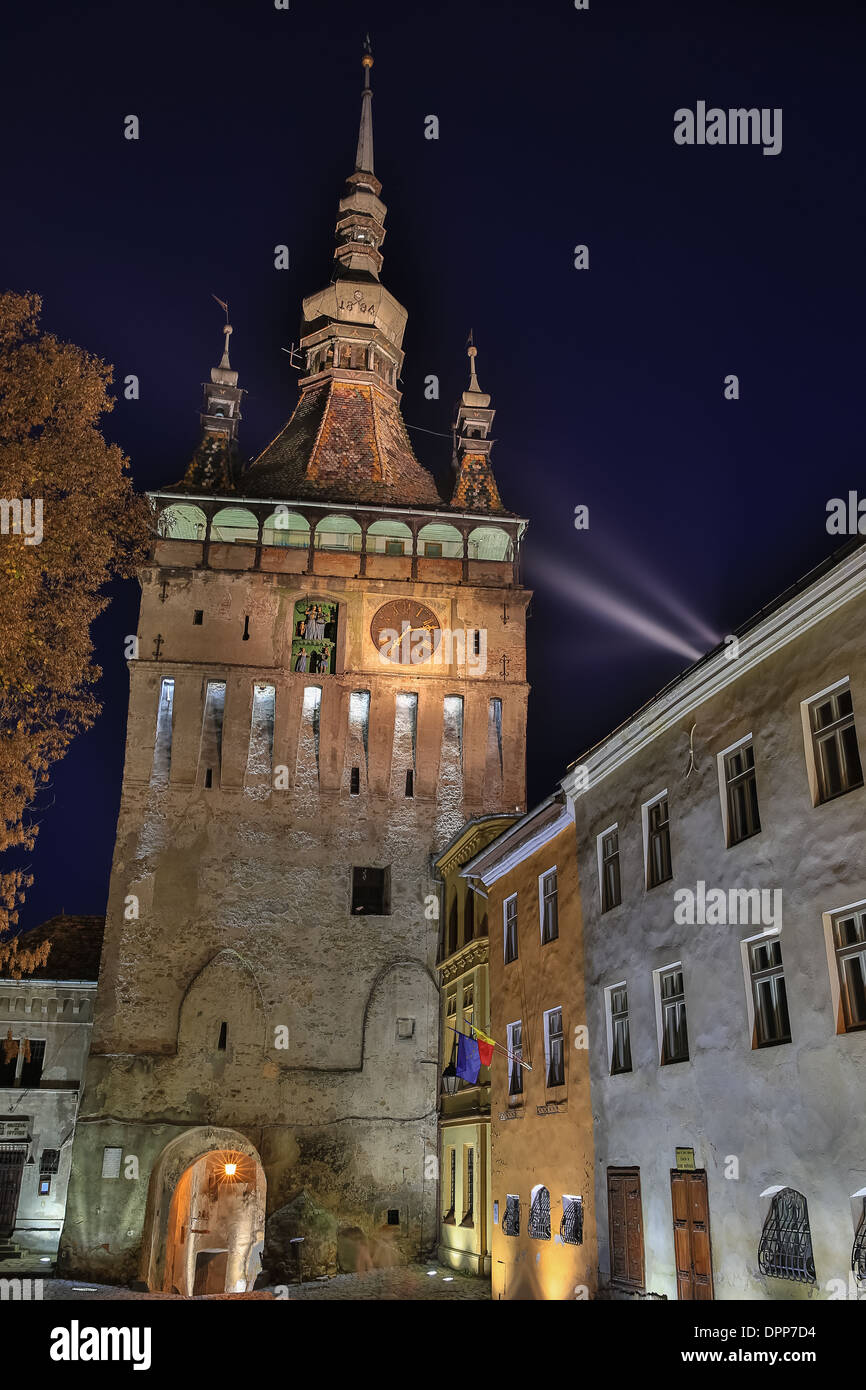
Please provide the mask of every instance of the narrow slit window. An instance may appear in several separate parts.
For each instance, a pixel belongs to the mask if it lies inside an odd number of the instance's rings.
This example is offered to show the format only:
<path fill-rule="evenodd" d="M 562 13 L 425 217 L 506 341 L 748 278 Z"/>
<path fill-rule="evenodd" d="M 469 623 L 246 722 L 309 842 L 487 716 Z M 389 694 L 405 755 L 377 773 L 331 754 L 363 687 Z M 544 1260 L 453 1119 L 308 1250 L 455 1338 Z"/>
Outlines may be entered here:
<path fill-rule="evenodd" d="M 245 793 L 257 799 L 264 799 L 270 795 L 272 784 L 276 689 L 272 684 L 256 683 L 253 688 L 250 734 L 247 763 L 244 784 Z"/>
<path fill-rule="evenodd" d="M 210 788 L 218 782 L 221 763 L 222 740 L 226 689 L 226 683 L 222 681 L 207 681 L 200 747 L 200 768 L 205 768 L 204 785 Z"/>
<path fill-rule="evenodd" d="M 155 785 L 166 785 L 170 778 L 173 726 L 173 707 L 175 683 L 173 679 L 164 679 L 161 684 L 157 718 L 157 723 L 151 783 Z"/>
<path fill-rule="evenodd" d="M 360 766 L 352 766 L 350 776 L 350 795 L 356 796 L 360 794 Z"/>
<path fill-rule="evenodd" d="M 406 772 L 405 781 L 405 796 L 408 798 L 414 798 L 414 770 L 409 768 Z"/>
<path fill-rule="evenodd" d="M 221 1022 L 218 1041 L 218 1051 L 225 1051 L 227 1047 L 227 1021 Z"/>
<path fill-rule="evenodd" d="M 193 625 L 203 625 L 203 610 L 194 610 L 193 617 Z"/>

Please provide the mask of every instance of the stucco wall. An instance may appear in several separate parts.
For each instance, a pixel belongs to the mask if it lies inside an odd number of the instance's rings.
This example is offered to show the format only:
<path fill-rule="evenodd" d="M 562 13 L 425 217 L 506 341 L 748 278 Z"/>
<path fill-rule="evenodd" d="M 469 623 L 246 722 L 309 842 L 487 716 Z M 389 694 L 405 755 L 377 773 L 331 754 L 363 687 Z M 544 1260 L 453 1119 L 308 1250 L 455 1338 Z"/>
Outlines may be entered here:
<path fill-rule="evenodd" d="M 716 1299 L 793 1299 L 828 1295 L 828 1280 L 847 1282 L 855 1223 L 863 1204 L 851 1196 L 866 1185 L 866 1033 L 837 1034 L 821 914 L 866 898 L 865 792 L 862 788 L 816 808 L 811 803 L 799 703 L 849 675 L 862 757 L 866 754 L 866 670 L 863 603 L 860 599 L 836 611 L 689 713 L 603 780 L 576 797 L 576 819 L 585 925 L 601 1274 L 609 1276 L 606 1168 L 638 1164 L 641 1171 L 647 1290 L 676 1298 L 670 1181 L 677 1146 L 694 1147 L 696 1166 L 707 1171 Z M 674 892 L 702 880 L 709 888 L 781 888 L 783 916 L 781 942 L 793 1041 L 765 1048 L 752 1048 L 740 940 L 760 933 L 760 926 L 674 925 Z M 757 1250 L 769 1200 L 760 1194 L 775 1186 L 792 1186 L 807 1197 L 818 1288 L 759 1276 Z M 725 846 L 716 755 L 750 733 L 754 736 L 761 832 L 730 849 Z M 685 1063 L 660 1067 L 652 971 L 682 960 L 691 1058 Z M 666 787 L 669 793 L 673 880 L 645 891 L 641 805 Z M 623 980 L 628 986 L 633 1071 L 610 1076 L 603 990 Z M 601 915 L 596 837 L 618 821 L 623 904 Z M 694 724 L 694 764 L 690 773 L 689 734 Z"/>

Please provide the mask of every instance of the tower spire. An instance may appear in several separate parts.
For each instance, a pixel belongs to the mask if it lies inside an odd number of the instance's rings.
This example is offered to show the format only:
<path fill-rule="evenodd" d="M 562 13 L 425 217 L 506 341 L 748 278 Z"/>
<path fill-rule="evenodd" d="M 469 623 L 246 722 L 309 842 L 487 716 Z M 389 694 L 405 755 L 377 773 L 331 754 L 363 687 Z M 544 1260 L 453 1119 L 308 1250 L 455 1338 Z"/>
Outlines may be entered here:
<path fill-rule="evenodd" d="M 372 89 L 370 83 L 370 71 L 374 63 L 369 32 L 365 39 L 362 61 L 364 76 L 359 134 L 355 166 L 355 172 L 374 173 L 373 133 L 372 124 Z"/>
<path fill-rule="evenodd" d="M 493 444 L 489 434 L 495 412 L 490 406 L 491 396 L 481 390 L 476 369 L 477 349 L 471 329 L 466 348 L 470 366 L 470 379 L 468 388 L 462 394 L 455 423 L 456 441 L 456 477 L 450 505 L 464 509 L 500 512 L 504 511 L 489 459 Z"/>
<path fill-rule="evenodd" d="M 234 491 L 239 471 L 238 436 L 243 389 L 238 387 L 238 372 L 230 366 L 229 345 L 233 329 L 228 319 L 228 304 L 212 295 L 225 313 L 223 352 L 219 365 L 211 368 L 210 381 L 203 383 L 204 398 L 200 414 L 201 438 L 181 484 L 183 487 L 222 493 Z"/>

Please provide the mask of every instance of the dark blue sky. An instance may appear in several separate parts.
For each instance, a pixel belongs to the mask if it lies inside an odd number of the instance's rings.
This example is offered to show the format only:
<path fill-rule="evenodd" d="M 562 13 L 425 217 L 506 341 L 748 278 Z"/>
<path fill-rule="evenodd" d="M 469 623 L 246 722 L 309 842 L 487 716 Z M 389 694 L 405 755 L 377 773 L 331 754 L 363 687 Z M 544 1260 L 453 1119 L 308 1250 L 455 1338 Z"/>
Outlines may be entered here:
<path fill-rule="evenodd" d="M 862 21 L 856 4 L 593 1 L 587 13 L 565 0 L 520 4 L 444 0 L 434 5 L 295 0 L 282 12 L 266 0 L 153 0 L 145 6 L 25 4 L 7 14 L 2 109 L 5 197 L 0 230 L 7 287 L 43 294 L 45 326 L 141 378 L 140 401 L 119 401 L 104 430 L 129 454 L 140 489 L 177 481 L 196 442 L 200 384 L 219 355 L 221 318 L 211 292 L 231 303 L 233 356 L 246 396 L 241 442 L 252 457 L 291 413 L 297 380 L 280 348 L 297 338 L 301 297 L 328 282 L 337 199 L 354 158 L 363 31 L 372 33 L 376 165 L 389 211 L 383 280 L 408 308 L 403 410 L 408 424 L 446 433 L 465 374 L 464 340 L 475 329 L 480 380 L 496 407 L 494 465 L 506 506 L 531 518 L 525 573 L 536 589 L 529 631 L 529 798 L 545 796 L 569 762 L 704 650 L 829 553 L 825 503 L 862 483 L 863 162 Z M 138 586 L 125 584 L 95 628 L 105 713 L 59 766 L 37 812 L 41 824 L 25 926 L 56 912 L 104 910 L 120 785 L 127 692 L 123 636 L 134 631 Z M 674 110 L 697 104 L 783 108 L 783 153 L 766 158 L 759 148 L 682 148 L 673 143 Z M 448 470 L 449 442 L 414 432 L 417 455 L 439 475 Z M 273 269 L 274 244 L 290 246 L 291 270 Z M 740 376 L 741 400 L 723 400 L 725 374 Z M 573 269 L 575 244 L 589 244 L 590 271 Z M 611 602 L 629 623 L 654 624 L 650 638 L 609 616 Z M 139 115 L 141 140 L 123 139 L 123 118 Z M 574 506 L 590 506 L 590 531 L 574 530 Z M 441 400 L 424 400 L 424 377 L 440 376 Z M 424 140 L 426 115 L 440 117 L 439 142 Z"/>

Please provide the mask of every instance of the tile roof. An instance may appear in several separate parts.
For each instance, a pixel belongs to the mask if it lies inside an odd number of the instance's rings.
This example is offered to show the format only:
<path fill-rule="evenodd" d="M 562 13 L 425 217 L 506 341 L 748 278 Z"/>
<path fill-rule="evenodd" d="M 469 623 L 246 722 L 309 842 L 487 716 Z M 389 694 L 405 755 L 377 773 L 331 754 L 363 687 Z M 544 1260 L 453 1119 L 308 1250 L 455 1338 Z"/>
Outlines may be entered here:
<path fill-rule="evenodd" d="M 23 979 L 52 980 L 97 980 L 106 918 L 99 916 L 76 916 L 60 914 L 25 932 L 17 933 L 21 946 L 30 949 L 49 940 L 51 947 L 46 964 L 24 975 Z"/>

